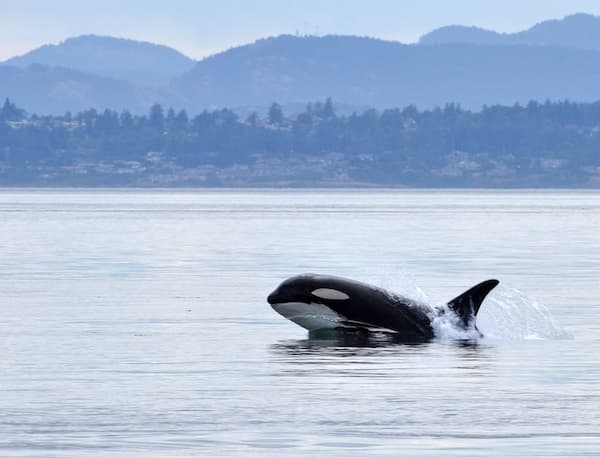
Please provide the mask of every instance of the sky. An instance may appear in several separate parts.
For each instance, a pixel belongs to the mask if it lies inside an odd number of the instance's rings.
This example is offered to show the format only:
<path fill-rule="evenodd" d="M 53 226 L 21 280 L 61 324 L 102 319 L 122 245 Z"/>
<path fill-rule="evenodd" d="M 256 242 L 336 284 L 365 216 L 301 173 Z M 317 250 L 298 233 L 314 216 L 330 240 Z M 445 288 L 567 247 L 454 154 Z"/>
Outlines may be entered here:
<path fill-rule="evenodd" d="M 280 34 L 347 34 L 373 37 L 409 43 L 417 41 L 420 36 L 438 27 L 452 24 L 473 25 L 502 32 L 516 32 L 527 28 L 540 21 L 559 18 L 578 12 L 600 15 L 600 0 L 161 0 L 0 0 L 0 60 L 24 53 L 44 44 L 57 43 L 67 38 L 85 34 L 109 35 L 163 44 L 173 47 L 193 58 L 199 59 L 234 46 L 252 42 L 257 39 Z"/>

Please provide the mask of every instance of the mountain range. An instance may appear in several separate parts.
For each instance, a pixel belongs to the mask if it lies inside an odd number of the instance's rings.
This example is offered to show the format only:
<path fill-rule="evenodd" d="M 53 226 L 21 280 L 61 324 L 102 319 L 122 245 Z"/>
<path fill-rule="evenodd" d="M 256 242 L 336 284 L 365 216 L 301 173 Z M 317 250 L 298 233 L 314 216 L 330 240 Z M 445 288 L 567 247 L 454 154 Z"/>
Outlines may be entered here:
<path fill-rule="evenodd" d="M 72 112 L 93 108 L 144 112 L 155 102 L 194 113 L 220 107 L 263 109 L 275 100 L 285 107 L 299 107 L 311 101 L 332 97 L 338 105 L 380 108 L 413 104 L 424 109 L 453 102 L 475 110 L 483 105 L 525 103 L 531 100 L 555 100 L 594 101 L 600 98 L 600 17 L 583 14 L 576 14 L 562 19 L 542 22 L 522 32 L 505 34 L 474 27 L 454 26 L 442 27 L 423 36 L 417 44 L 409 44 L 355 36 L 297 36 L 285 35 L 263 39 L 210 56 L 197 62 L 166 46 L 119 38 L 88 35 L 69 39 L 57 45 L 47 45 L 0 63 L 0 98 L 8 97 L 27 110 L 38 114 Z"/>
<path fill-rule="evenodd" d="M 424 45 L 456 43 L 486 45 L 517 45 L 550 46 L 600 50 L 600 17 L 580 13 L 565 17 L 561 20 L 548 20 L 535 25 L 527 30 L 515 33 L 500 33 L 473 26 L 469 27 L 463 26 L 448 26 L 439 28 L 421 37 L 418 43 Z"/>
<path fill-rule="evenodd" d="M 5 61 L 6 65 L 26 68 L 32 64 L 37 64 L 52 67 L 63 67 L 108 78 L 124 80 L 136 85 L 147 86 L 158 86 L 167 84 L 172 79 L 191 69 L 196 62 L 179 52 L 166 46 L 120 38 L 105 36 L 86 35 L 68 39 L 58 45 L 49 44 L 33 50 L 22 56 L 17 56 Z"/>

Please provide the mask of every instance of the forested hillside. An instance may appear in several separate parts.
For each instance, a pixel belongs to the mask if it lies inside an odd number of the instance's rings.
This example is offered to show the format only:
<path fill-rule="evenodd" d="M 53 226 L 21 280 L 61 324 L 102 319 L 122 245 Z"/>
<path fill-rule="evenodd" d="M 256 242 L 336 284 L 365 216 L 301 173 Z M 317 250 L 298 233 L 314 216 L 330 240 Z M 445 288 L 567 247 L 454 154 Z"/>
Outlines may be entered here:
<path fill-rule="evenodd" d="M 205 111 L 194 117 L 155 104 L 147 115 L 133 115 L 128 112 L 86 110 L 75 115 L 49 116 L 28 115 L 9 100 L 5 102 L 0 115 L 0 185 L 101 185 L 178 186 L 204 185 L 219 186 L 334 186 L 357 185 L 491 187 L 600 187 L 600 103 L 583 104 L 567 102 L 485 107 L 480 111 L 470 111 L 453 104 L 431 110 L 418 110 L 413 105 L 401 109 L 371 110 L 339 117 L 330 99 L 309 105 L 300 115 L 287 116 L 278 104 L 273 104 L 265 118 L 254 113 L 244 118 L 229 109 Z"/>

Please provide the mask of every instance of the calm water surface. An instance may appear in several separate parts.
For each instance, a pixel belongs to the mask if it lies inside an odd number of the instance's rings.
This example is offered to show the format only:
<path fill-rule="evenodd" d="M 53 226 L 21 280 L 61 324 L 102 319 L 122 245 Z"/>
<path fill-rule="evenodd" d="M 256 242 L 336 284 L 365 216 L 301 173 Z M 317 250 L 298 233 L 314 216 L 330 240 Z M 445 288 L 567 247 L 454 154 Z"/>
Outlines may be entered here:
<path fill-rule="evenodd" d="M 0 349 L 0 456 L 62 457 L 117 456 L 330 456 L 600 456 L 600 192 L 379 191 L 118 191 L 4 190 L 0 192 Z M 309 341 L 304 330 L 276 315 L 264 298 L 285 277 L 306 271 L 342 275 L 418 296 L 424 290 L 433 304 L 445 302 L 483 279 L 498 278 L 502 283 L 483 305 L 478 322 L 487 336 L 474 345 L 460 344 L 446 335 L 424 345 L 393 345 L 383 341 Z"/>

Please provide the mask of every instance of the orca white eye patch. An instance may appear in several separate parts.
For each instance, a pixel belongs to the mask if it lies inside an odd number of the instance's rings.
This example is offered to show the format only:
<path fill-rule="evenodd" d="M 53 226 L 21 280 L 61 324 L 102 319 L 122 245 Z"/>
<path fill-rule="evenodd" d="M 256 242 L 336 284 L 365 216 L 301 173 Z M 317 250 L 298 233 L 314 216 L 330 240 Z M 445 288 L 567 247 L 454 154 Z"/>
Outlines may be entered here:
<path fill-rule="evenodd" d="M 335 289 L 325 288 L 319 288 L 312 291 L 311 294 L 322 299 L 335 300 L 348 300 L 350 297 L 345 293 L 341 291 Z"/>

